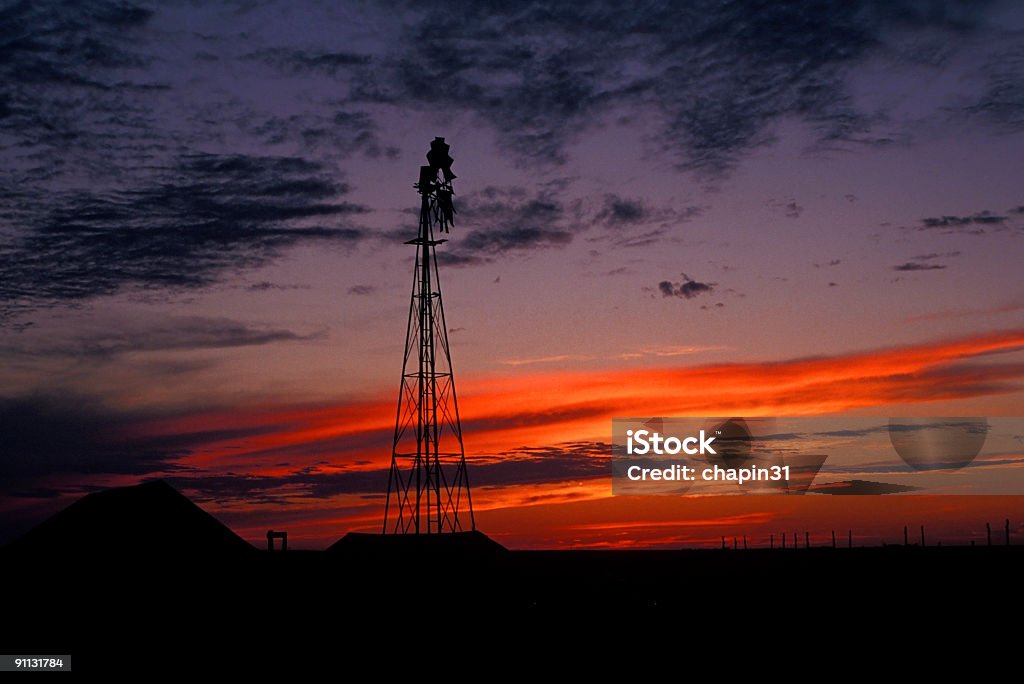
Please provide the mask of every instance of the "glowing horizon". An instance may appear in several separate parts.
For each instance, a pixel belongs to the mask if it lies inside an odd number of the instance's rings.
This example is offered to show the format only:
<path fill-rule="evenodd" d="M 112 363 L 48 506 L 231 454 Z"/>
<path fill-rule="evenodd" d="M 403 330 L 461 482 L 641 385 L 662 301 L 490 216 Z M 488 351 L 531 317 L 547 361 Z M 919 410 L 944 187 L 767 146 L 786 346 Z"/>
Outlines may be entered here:
<path fill-rule="evenodd" d="M 288 529 L 294 547 L 322 547 L 348 530 L 373 528 L 382 511 L 411 281 L 419 168 L 432 138 L 445 136 L 455 163 L 455 225 L 437 251 L 465 441 L 480 526 L 513 546 L 710 545 L 723 526 L 824 528 L 826 521 L 853 525 L 838 502 L 646 501 L 612 498 L 604 460 L 612 416 L 855 414 L 1013 416 L 1024 406 L 1024 282 L 1019 262 L 1024 231 L 1024 65 L 1018 53 L 1024 10 L 1018 2 L 846 4 L 825 10 L 811 3 L 669 3 L 636 9 L 609 2 L 465 5 L 270 2 L 239 8 L 98 0 L 93 12 L 45 1 L 11 7 L 0 30 L 9 46 L 0 99 L 0 545 L 86 491 L 165 477 L 251 540 L 268 527 Z M 932 516 L 937 534 L 966 540 L 982 515 L 1024 519 L 1020 499 L 940 501 L 888 495 L 851 501 L 864 534 L 881 541 L 899 517 Z"/>

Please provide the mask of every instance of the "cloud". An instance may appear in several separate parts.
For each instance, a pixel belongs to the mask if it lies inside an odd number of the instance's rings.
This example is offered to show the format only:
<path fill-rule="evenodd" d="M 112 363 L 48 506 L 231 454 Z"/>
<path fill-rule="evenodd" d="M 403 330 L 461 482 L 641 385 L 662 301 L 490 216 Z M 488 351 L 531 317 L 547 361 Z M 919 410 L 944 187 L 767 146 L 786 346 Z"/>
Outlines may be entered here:
<path fill-rule="evenodd" d="M 810 126 L 823 144 L 886 144 L 891 136 L 874 130 L 885 119 L 878 112 L 859 109 L 846 82 L 850 71 L 872 54 L 885 53 L 887 42 L 944 28 L 966 35 L 980 27 L 984 8 L 970 9 L 960 4 L 945 4 L 943 12 L 933 12 L 910 0 L 886 3 L 819 0 L 809 3 L 709 2 L 691 3 L 658 2 L 639 9 L 608 1 L 574 4 L 544 2 L 510 5 L 478 5 L 453 12 L 443 3 L 416 3 L 393 54 L 385 55 L 357 75 L 352 95 L 356 100 L 467 111 L 497 130 L 499 144 L 517 158 L 554 163 L 564 160 L 567 145 L 610 111 L 643 112 L 661 124 L 653 136 L 658 146 L 676 156 L 679 167 L 714 174 L 727 171 L 750 150 L 774 140 L 773 127 L 780 121 L 797 118 Z"/>
<path fill-rule="evenodd" d="M 649 246 L 660 241 L 680 224 L 703 214 L 704 207 L 692 205 L 679 209 L 672 207 L 652 207 L 644 200 L 637 198 L 627 198 L 611 193 L 605 195 L 602 203 L 594 214 L 586 220 L 586 224 L 601 226 L 607 229 L 607 234 L 590 238 L 591 241 L 609 240 L 617 248 L 629 248 Z"/>
<path fill-rule="evenodd" d="M 485 257 L 453 252 L 442 249 L 436 253 L 436 257 L 437 261 L 440 266 L 454 267 L 473 266 L 489 263 L 494 259 L 489 257 Z"/>
<path fill-rule="evenodd" d="M 682 356 L 726 349 L 726 347 L 713 345 L 708 346 L 686 345 L 662 345 L 664 346 L 648 347 L 642 348 L 636 351 L 625 352 L 618 355 L 618 358 L 632 360 L 651 356 L 660 358 Z"/>
<path fill-rule="evenodd" d="M 488 186 L 481 191 L 471 194 L 457 204 L 457 223 L 473 227 L 462 237 L 456 239 L 453 247 L 438 252 L 438 259 L 445 265 L 457 266 L 484 263 L 500 253 L 511 251 L 526 251 L 565 246 L 573 240 L 575 233 L 583 229 L 579 201 L 567 206 L 559 197 L 561 184 L 531 192 L 519 186 L 502 187 Z"/>
<path fill-rule="evenodd" d="M 986 227 L 999 226 L 1007 222 L 1007 217 L 986 210 L 969 216 L 945 215 L 937 217 L 928 217 L 921 220 L 918 230 L 938 230 L 945 233 L 955 233 L 982 234 L 986 231 Z"/>
<path fill-rule="evenodd" d="M 461 242 L 460 246 L 467 249 L 492 254 L 509 250 L 519 250 L 560 246 L 567 244 L 572 241 L 572 234 L 562 230 L 544 228 L 539 226 L 524 225 L 522 226 L 510 226 L 493 231 L 483 230 L 475 230 L 470 232 Z"/>
<path fill-rule="evenodd" d="M 578 355 L 564 354 L 540 357 L 506 359 L 499 361 L 500 365 L 519 366 L 541 364 L 580 360 L 584 359 L 585 357 Z"/>
<path fill-rule="evenodd" d="M 609 476 L 611 469 L 610 459 L 611 445 L 597 441 L 578 441 L 540 447 L 523 447 L 486 459 L 478 457 L 474 461 L 471 475 L 474 483 L 484 486 L 500 486 L 518 484 L 559 482 L 604 477 Z"/>
<path fill-rule="evenodd" d="M 780 200 L 769 200 L 767 204 L 771 210 L 784 214 L 786 217 L 795 219 L 800 217 L 805 208 L 792 199 Z"/>
<path fill-rule="evenodd" d="M 352 295 L 363 296 L 373 294 L 377 289 L 375 286 L 362 284 L 358 284 L 348 288 L 347 292 Z"/>
<path fill-rule="evenodd" d="M 626 413 L 646 415 L 714 415 L 728 407 L 811 415 L 867 407 L 996 396 L 1018 391 L 1024 367 L 1011 361 L 993 362 L 995 354 L 1024 351 L 1024 331 L 1012 330 L 957 339 L 822 357 L 746 363 L 637 367 L 595 375 L 561 371 L 472 380 L 459 387 L 474 487 L 519 483 L 555 483 L 607 475 L 606 446 L 585 440 L 546 447 L 533 446 L 565 433 L 599 435 L 608 419 Z M 209 499 L 274 500 L 294 502 L 298 498 L 324 498 L 343 493 L 381 494 L 385 485 L 395 408 L 390 401 L 289 406 L 231 407 L 171 415 L 153 415 L 110 410 L 95 398 L 11 397 L 0 401 L 0 425 L 6 436 L 0 443 L 0 487 L 12 495 L 36 496 L 80 489 L 86 481 L 82 475 L 121 474 L 138 477 L 166 472 L 187 479 Z M 560 392 L 537 395 L 537 386 L 558 386 Z M 677 387 L 703 386 L 700 393 L 678 393 Z"/>
<path fill-rule="evenodd" d="M 641 200 L 623 198 L 613 193 L 605 196 L 604 206 L 596 216 L 597 220 L 613 226 L 640 222 L 649 216 L 650 212 Z"/>
<path fill-rule="evenodd" d="M 307 334 L 301 334 L 283 328 L 260 328 L 229 319 L 189 316 L 164 318 L 157 322 L 128 321 L 107 326 L 101 331 L 82 334 L 64 340 L 54 341 L 49 333 L 16 337 L 17 346 L 0 347 L 0 351 L 26 356 L 60 356 L 78 359 L 107 359 L 121 354 L 172 351 L 237 348 L 316 339 L 323 336 L 323 331 Z"/>
<path fill-rule="evenodd" d="M 665 229 L 659 228 L 636 234 L 620 236 L 614 239 L 612 244 L 617 248 L 627 248 L 646 247 L 660 242 L 665 236 L 667 232 Z M 606 274 L 609 275 L 615 275 L 627 272 L 628 267 L 619 267 Z"/>
<path fill-rule="evenodd" d="M 657 288 L 663 297 L 681 297 L 687 299 L 691 299 L 702 294 L 712 293 L 716 284 L 700 282 L 692 279 L 684 274 L 682 282 L 674 282 L 666 280 L 659 282 Z"/>
<path fill-rule="evenodd" d="M 209 285 L 238 269 L 264 264 L 285 249 L 305 241 L 330 241 L 349 246 L 367 235 L 350 220 L 367 209 L 340 199 L 350 190 L 321 164 L 296 157 L 266 157 L 243 155 L 189 154 L 140 187 L 130 185 L 107 192 L 54 192 L 28 200 L 0 191 L 0 199 L 17 202 L 17 214 L 5 216 L 22 230 L 0 249 L 0 313 L 12 314 L 28 307 L 72 302 L 135 288 L 191 288 Z"/>
<path fill-rule="evenodd" d="M 10 149 L 31 166 L 17 172 L 39 178 L 74 170 L 110 173 L 142 167 L 171 150 L 253 149 L 252 144 L 295 143 L 316 154 L 396 156 L 397 150 L 378 139 L 376 118 L 384 110 L 466 115 L 495 132 L 503 152 L 520 162 L 560 163 L 574 140 L 604 124 L 609 116 L 651 122 L 643 144 L 669 154 L 679 168 L 713 174 L 726 172 L 755 148 L 772 142 L 779 123 L 796 120 L 810 129 L 822 145 L 878 145 L 892 140 L 890 114 L 860 100 L 850 79 L 872 56 L 915 67 L 922 61 L 908 46 L 932 42 L 945 31 L 958 36 L 942 53 L 980 49 L 970 39 L 982 30 L 1006 37 L 990 20 L 991 3 L 940 2 L 926 7 L 914 0 L 791 3 L 733 2 L 650 3 L 639 9 L 604 0 L 577 5 L 542 1 L 511 5 L 479 4 L 453 12 L 444 2 L 395 2 L 382 11 L 293 7 L 283 3 L 252 3 L 236 10 L 194 6 L 182 12 L 116 0 L 95 0 L 86 12 L 65 3 L 44 0 L 7 7 L 0 30 L 0 129 L 17 137 Z M 1014 126 L 1020 123 L 1021 50 L 993 48 L 980 73 L 987 87 L 962 109 L 979 122 Z M 281 96 L 270 105 L 252 92 L 256 78 L 271 79 Z M 288 113 L 282 102 L 299 101 L 302 114 Z M 287 23 L 294 32 L 273 30 Z"/>
<path fill-rule="evenodd" d="M 285 504 L 300 499 L 325 499 L 344 494 L 376 494 L 387 484 L 389 471 L 385 468 L 353 468 L 320 464 L 296 469 L 280 475 L 258 475 L 239 473 L 229 473 L 221 475 L 197 475 L 183 474 L 170 479 L 175 486 L 195 492 L 197 501 L 205 501 Z M 520 447 L 499 455 L 472 457 L 468 464 L 469 477 L 477 489 L 490 487 L 584 480 L 607 476 L 610 472 L 610 445 L 600 442 L 579 441 L 562 443 L 549 447 Z"/>
<path fill-rule="evenodd" d="M 897 494 L 921 490 L 921 487 L 891 483 L 861 480 L 849 480 L 816 484 L 808 488 L 808 492 L 819 494 L 842 495 L 880 495 Z"/>
<path fill-rule="evenodd" d="M 371 58 L 367 55 L 348 52 L 309 51 L 290 48 L 279 48 L 264 48 L 250 53 L 244 58 L 265 63 L 284 71 L 296 73 L 318 72 L 333 76 L 340 71 L 346 71 L 357 65 L 367 65 Z"/>
<path fill-rule="evenodd" d="M 175 25 L 179 15 L 120 0 L 97 0 L 85 8 L 44 0 L 11 4 L 0 12 L 0 143 L 5 162 L 0 179 L 0 324 L 21 327 L 34 310 L 129 290 L 205 287 L 240 269 L 267 263 L 292 245 L 310 241 L 353 242 L 366 234 L 352 219 L 366 208 L 343 200 L 349 189 L 334 161 L 356 153 L 369 157 L 394 157 L 396 151 L 379 140 L 376 121 L 365 112 L 347 106 L 338 94 L 304 102 L 301 115 L 270 107 L 247 86 L 261 62 L 296 80 L 339 76 L 343 70 L 368 67 L 367 57 L 346 52 L 261 45 L 257 32 L 230 35 L 223 15 L 195 7 L 189 19 L 203 24 L 203 33 Z M 229 62 L 236 67 L 229 75 L 221 67 Z"/>
<path fill-rule="evenodd" d="M 1005 216 L 996 215 L 988 211 L 984 211 L 972 217 L 973 222 L 978 224 L 991 225 L 1002 224 L 1007 220 Z"/>
<path fill-rule="evenodd" d="M 310 289 L 310 285 L 288 284 L 273 283 L 268 281 L 261 281 L 252 284 L 244 288 L 248 291 L 257 292 L 261 292 L 273 290 L 279 291 L 300 290 Z"/>
<path fill-rule="evenodd" d="M 953 252 L 938 253 L 932 252 L 914 256 L 911 260 L 898 265 L 892 266 L 893 270 L 902 272 L 923 271 L 944 270 L 947 268 L 947 264 L 932 263 L 938 259 L 946 259 L 955 258 L 961 256 L 961 251 L 951 251 Z"/>
<path fill-rule="evenodd" d="M 290 142 L 310 154 L 324 153 L 344 158 L 357 153 L 371 159 L 383 157 L 393 159 L 399 157 L 399 150 L 382 142 L 378 134 L 378 125 L 368 113 L 358 111 L 339 110 L 326 112 L 306 111 L 300 114 L 278 115 L 263 117 L 248 113 L 235 117 L 236 124 L 248 134 L 266 146 L 277 146 Z"/>
<path fill-rule="evenodd" d="M 976 317 L 996 316 L 1024 311 L 1024 302 L 1010 302 L 1001 305 L 980 309 L 946 309 L 917 315 L 903 319 L 907 323 L 942 320 L 954 320 L 963 318 Z"/>
<path fill-rule="evenodd" d="M 10 3 L 3 9 L 0 30 L 0 140 L 6 158 L 0 177 L 9 176 L 16 182 L 44 179 L 72 170 L 96 176 L 113 159 L 146 157 L 160 141 L 154 136 L 138 136 L 138 128 L 147 126 L 154 112 L 138 95 L 166 88 L 166 84 L 152 81 L 147 69 L 154 61 L 141 41 L 155 13 L 150 9 L 118 0 L 98 0 L 85 9 L 55 2 Z"/>
<path fill-rule="evenodd" d="M 780 121 L 800 120 L 830 144 L 877 139 L 878 114 L 858 109 L 846 87 L 850 72 L 873 54 L 885 53 L 892 35 L 915 36 L 939 29 L 967 36 L 985 24 L 985 10 L 945 4 L 942 12 L 925 11 L 912 2 L 717 3 L 654 3 L 639 10 L 606 1 L 573 5 L 537 1 L 521 6 L 477 5 L 454 12 L 444 3 L 401 4 L 392 12 L 347 12 L 334 44 L 239 28 L 238 15 L 257 25 L 281 14 L 282 6 L 254 5 L 240 13 L 193 7 L 194 17 L 129 2 L 97 0 L 87 10 L 45 0 L 8 6 L 0 30 L 0 141 L 7 163 L 0 171 L 0 230 L 13 237 L 0 248 L 0 319 L 23 326 L 19 313 L 132 289 L 205 287 L 237 269 L 264 264 L 292 244 L 320 239 L 349 243 L 366 235 L 351 219 L 364 207 L 341 201 L 350 192 L 336 163 L 352 157 L 393 158 L 399 153 L 380 133 L 389 111 L 467 116 L 496 133 L 500 150 L 516 163 L 558 164 L 576 138 L 592 132 L 612 115 L 652 122 L 643 145 L 667 153 L 679 169 L 724 174 L 753 149 L 770 142 Z M 459 197 L 460 217 L 471 228 L 444 249 L 449 266 L 488 263 L 500 253 L 560 248 L 585 229 L 584 219 L 616 231 L 615 246 L 649 246 L 663 239 L 687 210 L 659 209 L 638 198 L 611 194 L 585 214 L 556 189 L 544 188 L 521 197 L 505 187 L 502 196 Z M 1018 73 L 1012 51 L 987 70 L 999 95 Z M 972 217 L 971 229 L 998 224 L 995 214 Z M 291 189 L 273 188 L 270 179 L 285 175 Z M 202 31 L 175 23 L 194 18 Z M 262 93 L 259 83 L 272 83 L 273 96 Z M 52 283 L 31 275 L 54 271 Z"/>
<path fill-rule="evenodd" d="M 995 52 L 981 70 L 985 81 L 985 88 L 982 94 L 964 108 L 963 112 L 969 119 L 977 119 L 993 125 L 1002 132 L 1013 133 L 1024 129 L 1024 50 L 1016 47 L 1008 50 L 1002 50 Z"/>
<path fill-rule="evenodd" d="M 973 218 L 969 217 L 947 216 L 924 218 L 921 222 L 924 228 L 938 228 L 955 227 L 973 224 Z"/>
<path fill-rule="evenodd" d="M 110 474 L 142 476 L 177 471 L 184 467 L 177 461 L 188 453 L 187 449 L 169 443 L 161 445 L 143 440 L 134 440 L 122 437 L 124 425 L 139 418 L 107 408 L 93 398 L 66 396 L 0 397 L 0 432 L 4 437 L 0 442 L 0 492 L 6 496 L 19 496 L 22 491 L 31 491 L 38 495 L 43 489 L 52 490 L 43 483 L 56 476 Z"/>

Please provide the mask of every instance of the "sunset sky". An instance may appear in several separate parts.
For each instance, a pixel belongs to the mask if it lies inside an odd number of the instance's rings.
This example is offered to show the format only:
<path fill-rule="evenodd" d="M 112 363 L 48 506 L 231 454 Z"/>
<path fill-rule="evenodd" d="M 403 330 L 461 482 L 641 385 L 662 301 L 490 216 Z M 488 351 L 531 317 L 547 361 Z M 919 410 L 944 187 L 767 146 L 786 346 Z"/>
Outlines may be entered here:
<path fill-rule="evenodd" d="M 380 527 L 409 300 L 418 196 L 412 186 L 432 137 L 445 136 L 455 159 L 456 226 L 438 254 L 478 527 L 513 548 L 713 546 L 722 536 L 853 529 L 863 543 L 894 542 L 908 523 L 961 543 L 984 533 L 984 522 L 1024 521 L 1022 497 L 847 496 L 611 497 L 609 445 L 612 416 L 819 414 L 1021 416 L 1024 385 L 1024 5 L 1013 1 L 585 2 L 69 2 L 0 2 L 0 544 L 93 489 L 163 476 L 246 538 L 258 542 L 268 527 L 286 529 L 295 548 L 323 548 L 348 531 Z"/>

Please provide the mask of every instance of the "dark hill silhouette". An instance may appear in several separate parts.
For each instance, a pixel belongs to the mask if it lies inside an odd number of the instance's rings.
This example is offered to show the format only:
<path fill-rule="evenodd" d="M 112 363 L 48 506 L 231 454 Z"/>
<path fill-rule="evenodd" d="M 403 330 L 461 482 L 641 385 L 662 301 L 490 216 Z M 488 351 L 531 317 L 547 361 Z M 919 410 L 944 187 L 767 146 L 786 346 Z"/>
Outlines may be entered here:
<path fill-rule="evenodd" d="M 27 556 L 72 556 L 94 559 L 104 556 L 192 557 L 214 555 L 237 555 L 255 551 L 254 547 L 243 540 L 222 523 L 193 503 L 165 481 L 155 480 L 138 485 L 111 489 L 88 494 L 34 528 L 8 547 L 9 553 Z"/>

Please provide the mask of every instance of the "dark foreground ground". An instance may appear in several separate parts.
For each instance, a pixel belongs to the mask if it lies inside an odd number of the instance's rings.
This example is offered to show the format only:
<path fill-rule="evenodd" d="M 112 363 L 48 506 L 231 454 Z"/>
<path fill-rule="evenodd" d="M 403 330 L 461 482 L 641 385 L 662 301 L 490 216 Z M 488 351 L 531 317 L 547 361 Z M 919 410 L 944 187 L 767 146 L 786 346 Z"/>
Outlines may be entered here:
<path fill-rule="evenodd" d="M 521 551 L 455 555 L 420 552 L 377 555 L 318 552 L 250 553 L 220 557 L 21 557 L 3 553 L 5 652 L 159 652 L 231 643 L 260 654 L 265 647 L 286 654 L 298 643 L 348 643 L 350 631 L 377 630 L 367 625 L 390 624 L 390 636 L 458 623 L 462 632 L 479 625 L 540 616 L 558 621 L 596 614 L 594 625 L 611 633 L 620 628 L 643 640 L 644 623 L 608 621 L 607 615 L 663 610 L 689 638 L 762 639 L 773 637 L 765 624 L 797 622 L 808 628 L 839 621 L 866 626 L 865 638 L 895 620 L 914 619 L 952 632 L 997 616 L 1019 615 L 1024 577 L 1024 547 L 933 548 L 889 547 L 844 549 L 652 551 Z"/>
<path fill-rule="evenodd" d="M 470 640 L 485 641 L 506 654 L 490 671 L 546 648 L 555 659 L 579 657 L 578 646 L 626 664 L 680 662 L 713 646 L 743 660 L 748 649 L 768 648 L 776 661 L 797 667 L 806 652 L 841 653 L 843 662 L 862 654 L 925 653 L 929 658 L 994 652 L 991 636 L 1018 639 L 1015 626 L 1024 604 L 1024 546 L 835 548 L 648 551 L 508 551 L 476 532 L 440 536 L 348 535 L 325 552 L 260 552 L 164 482 L 157 481 L 86 495 L 0 552 L 0 653 L 74 654 L 75 671 L 158 673 L 169 668 L 197 672 L 214 663 L 220 671 L 269 667 L 324 672 L 348 658 L 383 667 L 410 660 L 410 647 L 429 653 L 431 673 L 452 662 Z M 963 646 L 970 639 L 986 644 L 979 652 Z"/>

